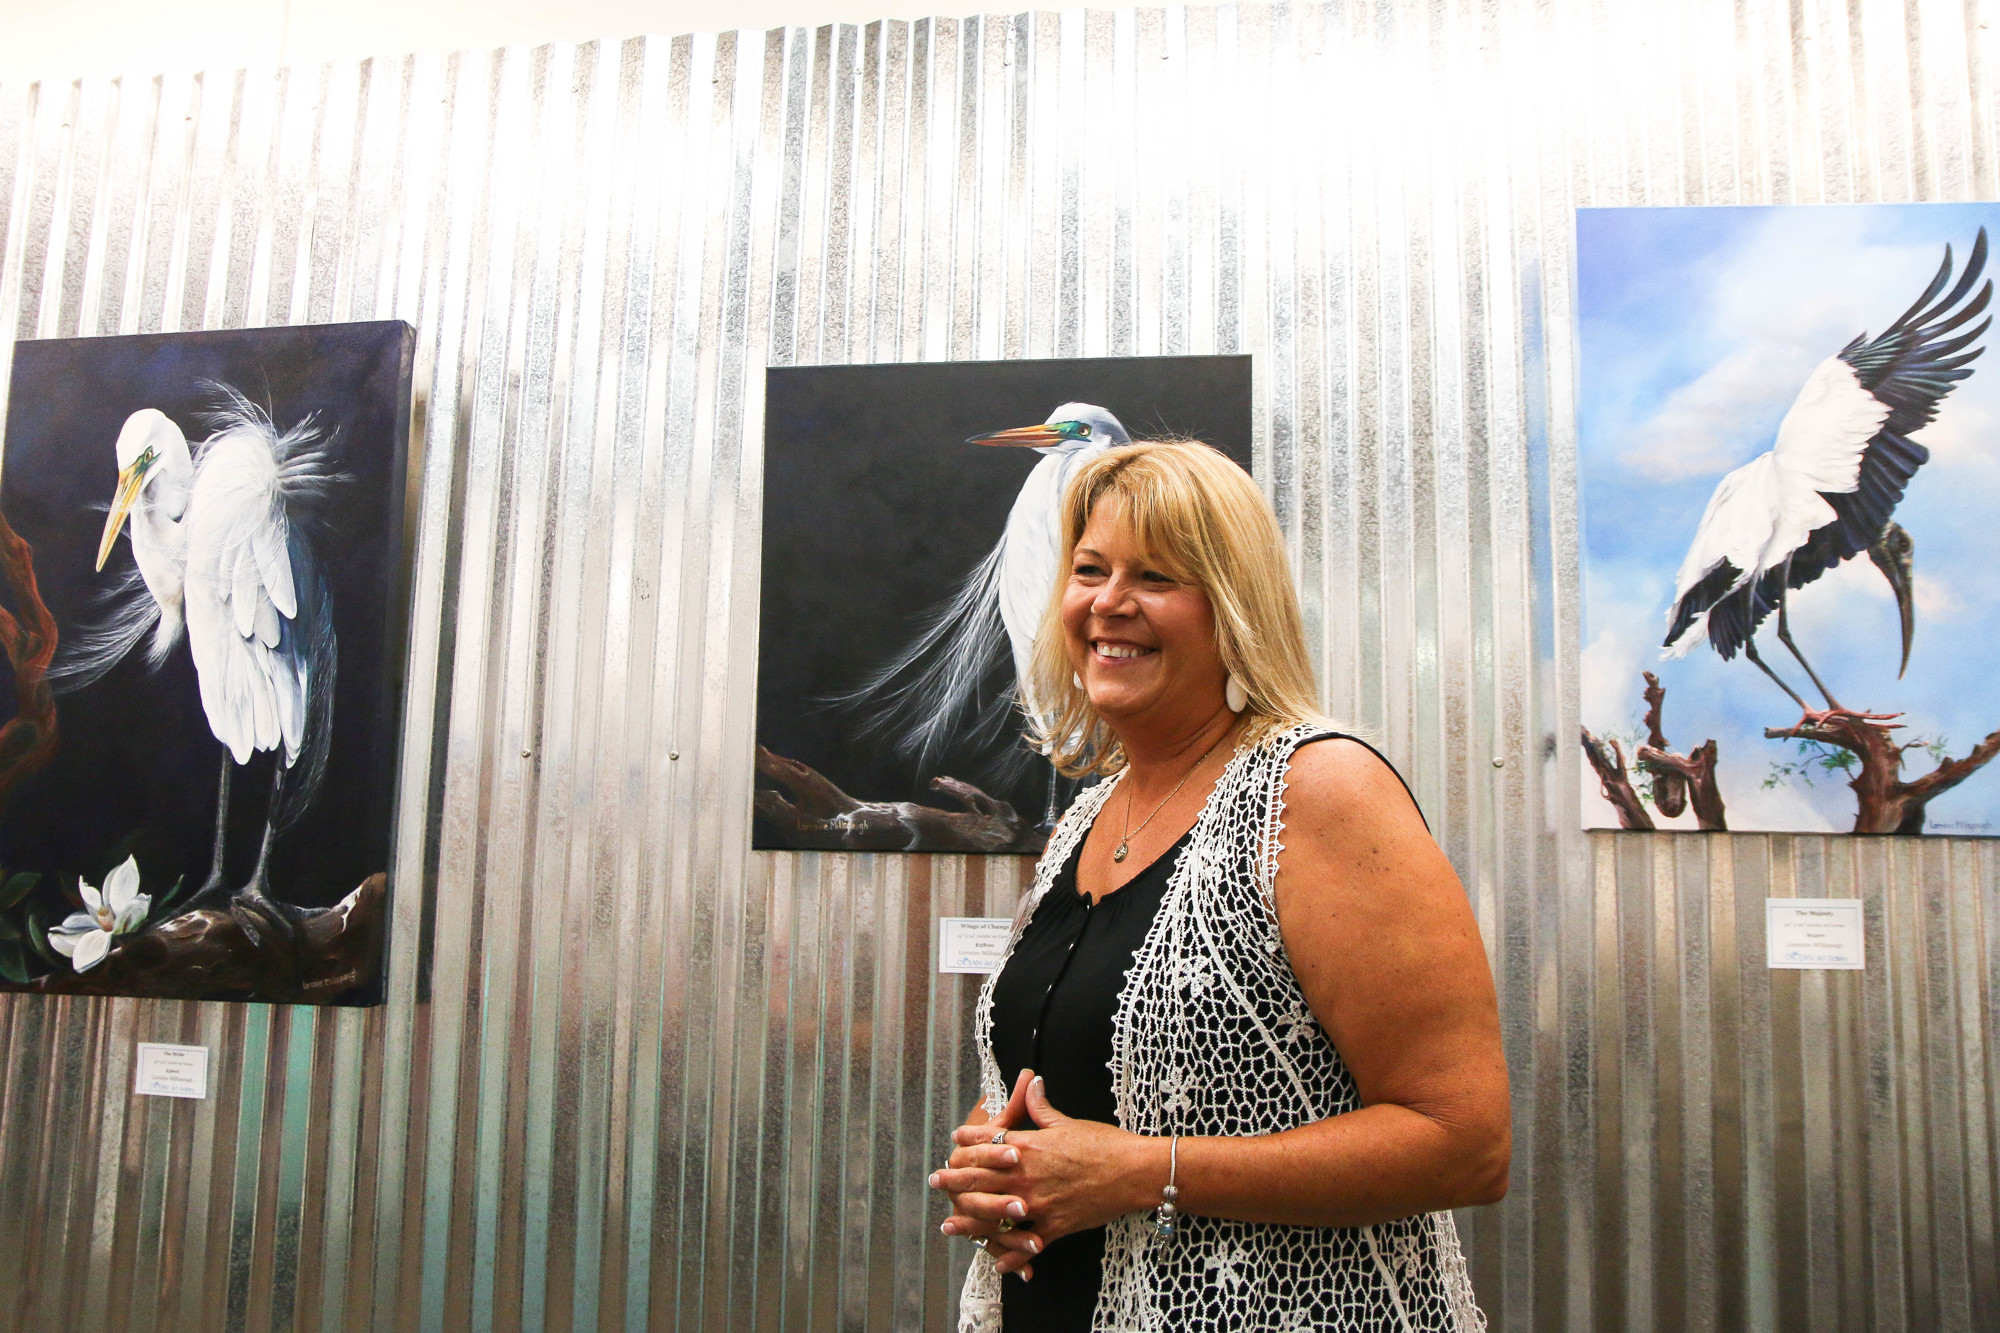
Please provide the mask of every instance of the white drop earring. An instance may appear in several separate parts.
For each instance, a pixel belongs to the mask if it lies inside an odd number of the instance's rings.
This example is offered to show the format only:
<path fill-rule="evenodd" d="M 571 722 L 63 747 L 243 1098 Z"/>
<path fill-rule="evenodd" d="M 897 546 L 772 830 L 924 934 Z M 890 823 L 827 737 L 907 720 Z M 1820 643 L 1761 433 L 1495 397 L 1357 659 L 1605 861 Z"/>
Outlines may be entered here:
<path fill-rule="evenodd" d="M 1225 688 L 1225 699 L 1227 706 L 1232 713 L 1242 713 L 1248 705 L 1248 693 L 1233 672 L 1227 676 Z"/>
<path fill-rule="evenodd" d="M 1083 684 L 1078 673 L 1073 672 L 1072 680 L 1073 687 L 1079 690 L 1084 689 Z"/>

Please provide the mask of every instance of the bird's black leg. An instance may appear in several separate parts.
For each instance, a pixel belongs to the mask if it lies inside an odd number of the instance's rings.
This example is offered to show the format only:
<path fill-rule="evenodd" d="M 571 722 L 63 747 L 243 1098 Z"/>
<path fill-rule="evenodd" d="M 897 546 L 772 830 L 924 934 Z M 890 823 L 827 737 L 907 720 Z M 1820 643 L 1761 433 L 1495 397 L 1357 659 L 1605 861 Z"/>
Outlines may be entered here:
<path fill-rule="evenodd" d="M 1789 632 L 1788 619 L 1788 592 L 1781 586 L 1778 605 L 1779 611 L 1777 635 L 1806 672 L 1813 683 L 1826 700 L 1830 710 L 1843 711 L 1842 706 L 1837 702 L 1797 647 Z"/>
<path fill-rule="evenodd" d="M 1746 657 L 1775 683 L 1804 711 L 1810 711 L 1804 699 L 1796 692 L 1766 664 L 1757 651 L 1754 644 L 1754 638 L 1745 639 L 1744 649 Z"/>
<path fill-rule="evenodd" d="M 233 759 L 227 747 L 223 747 L 218 786 L 216 823 L 214 836 L 211 869 L 207 879 L 193 897 L 189 899 L 182 910 L 193 910 L 208 903 L 219 902 L 225 898 L 224 888 L 225 884 L 224 869 Z"/>
<path fill-rule="evenodd" d="M 292 908 L 269 898 L 268 862 L 275 836 L 275 820 L 286 769 L 281 757 L 275 757 L 270 803 L 257 861 L 251 880 L 231 899 L 229 912 L 254 945 L 262 947 L 264 933 L 271 935 L 274 942 L 290 943 L 294 937 Z"/>

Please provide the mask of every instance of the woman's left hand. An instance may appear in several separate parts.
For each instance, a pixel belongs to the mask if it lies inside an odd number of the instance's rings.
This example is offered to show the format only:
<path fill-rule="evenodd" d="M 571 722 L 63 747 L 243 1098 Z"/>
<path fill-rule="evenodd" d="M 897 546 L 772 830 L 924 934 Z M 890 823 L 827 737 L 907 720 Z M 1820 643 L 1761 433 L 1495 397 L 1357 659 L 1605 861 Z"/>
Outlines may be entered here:
<path fill-rule="evenodd" d="M 970 1125 L 956 1130 L 949 1166 L 935 1175 L 935 1187 L 961 1200 L 968 1213 L 952 1219 L 985 1230 L 1002 1215 L 985 1216 L 987 1198 L 1016 1198 L 1026 1206 L 1026 1222 L 1045 1245 L 1062 1236 L 1100 1226 L 1122 1215 L 1153 1206 L 1168 1179 L 1167 1142 L 1134 1134 L 1105 1123 L 1066 1117 L 1049 1103 L 1041 1077 L 1034 1077 L 1026 1092 L 1026 1109 L 1035 1128 L 1007 1132 L 1004 1146 L 992 1144 L 990 1132 Z M 1017 1150 L 1014 1165 L 1004 1165 L 1001 1158 L 1006 1148 Z"/>

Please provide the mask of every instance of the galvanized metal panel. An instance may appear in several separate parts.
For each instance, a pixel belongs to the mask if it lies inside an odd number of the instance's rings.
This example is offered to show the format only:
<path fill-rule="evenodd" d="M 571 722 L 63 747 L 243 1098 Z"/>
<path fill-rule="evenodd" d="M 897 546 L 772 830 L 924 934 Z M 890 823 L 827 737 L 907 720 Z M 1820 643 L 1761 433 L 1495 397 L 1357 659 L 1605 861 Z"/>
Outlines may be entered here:
<path fill-rule="evenodd" d="M 371 1012 L 0 996 L 0 1329 L 944 1329 L 967 1257 L 941 1239 L 923 1177 L 972 1095 L 968 979 L 933 972 L 936 918 L 1009 912 L 1027 873 L 1019 860 L 747 853 L 764 364 L 1245 351 L 1257 356 L 1255 457 L 1286 527 L 1330 706 L 1374 732 L 1409 773 L 1478 910 L 1501 990 L 1517 1127 L 1513 1194 L 1464 1220 L 1481 1301 L 1501 1329 L 1975 1328 L 2000 1320 L 1995 1238 L 2000 879 L 1990 843 L 1576 833 L 1577 561 L 1570 213 L 1575 205 L 1969 199 L 1995 190 L 1991 35 L 1978 0 L 1685 0 L 1642 6 L 1433 3 L 1082 11 L 612 42 L 278 70 L 0 87 L 0 324 L 19 337 L 400 317 L 419 328 L 414 588 L 389 1004 Z M 1766 972 L 1764 896 L 1861 896 L 1872 963 L 1865 975 Z M 214 1095 L 191 1105 L 127 1093 L 137 1040 L 199 1041 L 216 1049 Z"/>

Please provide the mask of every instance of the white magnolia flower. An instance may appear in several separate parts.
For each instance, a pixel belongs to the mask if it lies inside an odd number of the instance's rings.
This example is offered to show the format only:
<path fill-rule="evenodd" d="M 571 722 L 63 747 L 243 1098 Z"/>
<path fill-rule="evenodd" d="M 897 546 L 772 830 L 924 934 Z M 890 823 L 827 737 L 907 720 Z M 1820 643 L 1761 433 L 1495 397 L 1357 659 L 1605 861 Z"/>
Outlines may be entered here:
<path fill-rule="evenodd" d="M 84 972 L 104 960 L 116 935 L 133 932 L 143 925 L 150 909 L 150 896 L 138 892 L 140 876 L 135 857 L 130 857 L 107 875 L 102 891 L 79 879 L 79 889 L 89 911 L 71 914 L 62 924 L 49 932 L 49 944 L 58 952 L 71 958 L 76 972 Z"/>

